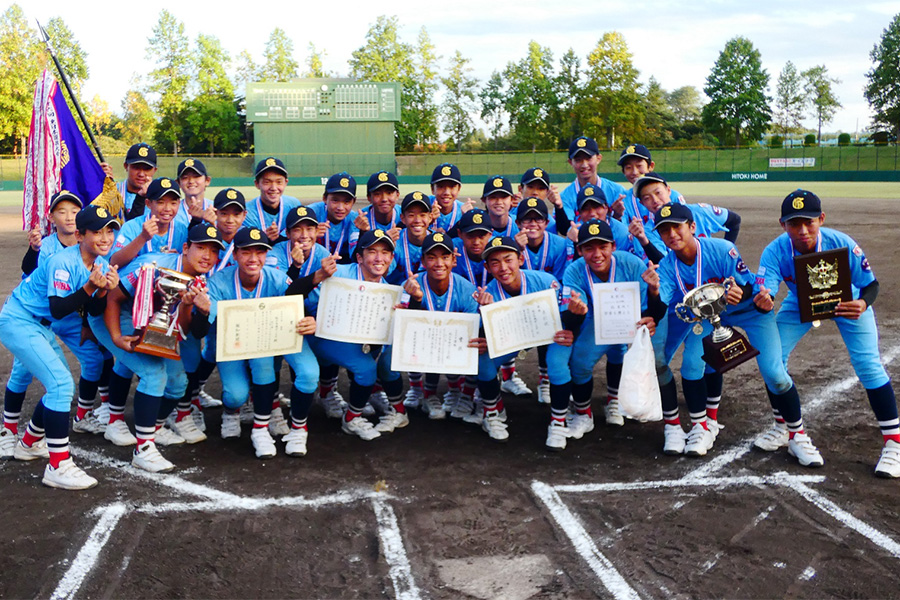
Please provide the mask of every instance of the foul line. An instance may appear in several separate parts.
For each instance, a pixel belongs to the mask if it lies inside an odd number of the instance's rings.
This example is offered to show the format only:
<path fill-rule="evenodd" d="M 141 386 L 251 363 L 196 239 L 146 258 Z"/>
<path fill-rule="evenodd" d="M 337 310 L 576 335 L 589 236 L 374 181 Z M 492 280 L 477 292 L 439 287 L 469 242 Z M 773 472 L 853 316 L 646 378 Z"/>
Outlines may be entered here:
<path fill-rule="evenodd" d="M 419 600 L 421 594 L 414 580 L 395 513 L 382 494 L 372 494 L 372 503 L 378 525 L 378 531 L 382 549 L 385 559 L 389 566 L 389 574 L 393 584 L 396 598 L 400 600 Z"/>

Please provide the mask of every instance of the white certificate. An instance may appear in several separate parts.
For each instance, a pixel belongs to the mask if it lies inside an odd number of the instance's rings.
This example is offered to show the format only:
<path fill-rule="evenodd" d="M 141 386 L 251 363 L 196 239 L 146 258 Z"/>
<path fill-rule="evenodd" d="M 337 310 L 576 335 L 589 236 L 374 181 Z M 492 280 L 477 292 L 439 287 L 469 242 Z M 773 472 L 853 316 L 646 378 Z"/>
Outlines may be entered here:
<path fill-rule="evenodd" d="M 285 355 L 301 352 L 304 337 L 296 333 L 296 325 L 304 316 L 303 295 L 292 295 L 241 300 L 218 301 L 217 306 L 217 333 L 216 360 L 220 362 Z"/>
<path fill-rule="evenodd" d="M 641 318 L 641 302 L 640 285 L 637 281 L 624 282 L 594 283 L 592 287 L 595 345 L 603 345 L 629 343 L 633 343 L 637 330 L 636 324 Z"/>
<path fill-rule="evenodd" d="M 494 358 L 529 348 L 551 343 L 556 332 L 562 330 L 557 294 L 556 290 L 551 289 L 543 291 L 521 295 L 480 307 L 487 341 L 489 357 Z"/>
<path fill-rule="evenodd" d="M 395 310 L 391 370 L 403 372 L 438 373 L 468 375 L 476 375 L 478 371 L 478 349 L 467 347 L 469 340 L 478 337 L 480 318 L 478 314 L 416 310 Z"/>
<path fill-rule="evenodd" d="M 318 307 L 316 336 L 328 340 L 360 344 L 391 344 L 392 320 L 394 307 L 399 301 L 403 288 L 399 286 L 367 282 L 354 279 L 332 277 L 323 282 Z"/>

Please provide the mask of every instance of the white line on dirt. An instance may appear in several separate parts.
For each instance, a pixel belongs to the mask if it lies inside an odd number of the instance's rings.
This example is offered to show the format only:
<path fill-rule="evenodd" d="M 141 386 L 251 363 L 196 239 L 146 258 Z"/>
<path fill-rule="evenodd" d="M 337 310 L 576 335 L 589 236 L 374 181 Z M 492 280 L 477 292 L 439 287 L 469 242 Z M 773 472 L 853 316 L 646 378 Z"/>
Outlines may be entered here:
<path fill-rule="evenodd" d="M 389 574 L 393 584 L 396 598 L 400 600 L 417 600 L 422 596 L 414 580 L 395 513 L 383 494 L 372 494 L 372 503 L 375 513 L 382 550 L 386 561 L 389 566 Z"/>
<path fill-rule="evenodd" d="M 97 562 L 101 553 L 111 534 L 126 511 L 126 507 L 122 502 L 105 506 L 100 513 L 100 518 L 51 596 L 51 600 L 60 600 L 73 598 L 87 576 Z"/>
<path fill-rule="evenodd" d="M 802 497 L 810 502 L 849 528 L 855 531 L 891 554 L 896 558 L 900 558 L 900 545 L 890 537 L 857 518 L 803 483 L 796 482 L 790 487 Z"/>
<path fill-rule="evenodd" d="M 367 490 L 340 492 L 314 498 L 308 498 L 304 496 L 272 498 L 238 497 L 236 501 L 223 501 L 219 500 L 192 502 L 175 502 L 142 504 L 134 508 L 135 512 L 153 514 L 200 511 L 205 512 L 254 511 L 272 508 L 319 508 L 331 505 L 349 504 L 372 496 L 375 493 Z"/>
<path fill-rule="evenodd" d="M 718 455 L 701 466 L 685 475 L 684 479 L 705 478 L 718 471 L 751 452 L 753 440 L 766 431 L 767 427 L 755 435 L 737 443 L 734 447 Z M 842 380 L 827 385 L 819 391 L 814 391 L 802 394 L 800 398 L 809 397 L 813 400 L 804 403 L 803 408 L 804 414 L 813 414 L 826 406 L 860 381 L 855 374 Z M 888 365 L 900 355 L 900 344 L 892 347 L 882 355 L 882 363 Z"/>
<path fill-rule="evenodd" d="M 640 597 L 613 565 L 598 549 L 580 521 L 570 510 L 562 500 L 554 487 L 534 480 L 531 485 L 532 492 L 542 501 L 557 524 L 571 541 L 576 551 L 584 559 L 606 588 L 616 599 L 639 599 Z"/>
<path fill-rule="evenodd" d="M 563 493 L 571 493 L 623 491 L 674 488 L 698 486 L 699 487 L 714 487 L 776 485 L 786 485 L 790 486 L 792 482 L 801 483 L 819 483 L 825 480 L 825 476 L 805 475 L 793 475 L 785 473 L 778 473 L 771 475 L 757 476 L 751 475 L 728 477 L 722 477 L 662 480 L 654 481 L 619 482 L 552 486 L 554 490 Z"/>

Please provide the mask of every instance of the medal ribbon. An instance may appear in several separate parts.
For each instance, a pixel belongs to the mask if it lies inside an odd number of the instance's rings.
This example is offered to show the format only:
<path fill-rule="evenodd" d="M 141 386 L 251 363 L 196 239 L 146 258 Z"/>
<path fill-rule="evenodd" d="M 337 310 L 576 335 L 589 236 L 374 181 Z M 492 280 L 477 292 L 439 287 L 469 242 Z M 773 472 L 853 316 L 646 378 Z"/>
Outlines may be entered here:
<path fill-rule="evenodd" d="M 168 224 L 169 225 L 165 249 L 161 249 L 160 251 L 168 251 L 172 250 L 172 246 L 174 238 L 175 225 L 174 220 Z M 154 251 L 152 245 L 153 239 L 160 236 L 156 236 L 149 241 L 145 244 L 146 251 L 151 253 Z"/>
<path fill-rule="evenodd" d="M 260 228 L 264 231 L 267 229 L 265 217 L 265 212 L 262 207 L 262 202 L 261 197 L 258 197 L 256 201 L 256 207 L 260 223 Z M 281 202 L 279 206 L 278 216 L 276 222 L 278 227 L 279 235 L 281 230 L 284 214 L 284 202 Z"/>
<path fill-rule="evenodd" d="M 232 241 L 226 251 L 224 257 L 221 258 L 219 262 L 214 269 L 214 272 L 217 273 L 224 269 L 231 258 L 233 252 L 234 246 L 234 242 Z"/>
<path fill-rule="evenodd" d="M 702 284 L 702 247 L 698 240 L 695 239 L 697 247 L 697 252 L 695 264 L 696 270 L 696 280 L 695 289 Z M 682 279 L 678 265 L 681 261 L 676 257 L 675 272 L 676 279 L 680 289 L 684 295 L 687 295 L 688 291 Z"/>
<path fill-rule="evenodd" d="M 469 275 L 469 280 L 473 285 L 477 285 L 476 280 L 473 269 L 472 264 L 464 247 L 462 253 L 464 258 L 467 271 Z M 482 276 L 482 280 L 481 287 L 484 287 L 486 284 L 486 279 L 487 271 L 483 265 Z"/>
<path fill-rule="evenodd" d="M 543 270 L 545 267 L 548 255 L 549 247 L 548 238 L 549 240 L 549 235 L 545 230 L 544 234 L 542 255 L 540 264 L 537 269 L 534 269 L 530 257 L 530 251 L 527 247 L 525 250 L 525 260 L 529 270 Z"/>
<path fill-rule="evenodd" d="M 429 311 L 435 311 L 435 304 L 431 297 L 433 293 L 428 285 L 427 278 L 427 274 L 423 280 L 424 294 Z M 454 283 L 452 274 L 451 273 L 449 285 L 446 297 L 446 302 L 444 308 L 444 312 L 449 312 L 452 300 Z"/>
<path fill-rule="evenodd" d="M 344 222 L 342 220 L 341 227 L 342 229 L 341 234 L 337 241 L 336 246 L 332 248 L 330 240 L 330 233 L 331 227 L 326 228 L 325 233 L 325 238 L 326 246 L 332 255 L 339 252 L 342 245 L 344 237 L 346 233 L 346 227 Z M 332 226 L 335 224 L 331 224 Z"/>
<path fill-rule="evenodd" d="M 592 288 L 594 281 L 594 277 L 593 273 L 585 261 L 584 265 L 587 279 L 587 292 L 592 298 Z M 616 259 L 614 256 L 611 256 L 611 260 L 608 280 L 609 284 L 615 282 Z M 603 283 L 602 281 L 598 281 L 598 283 Z"/>
<path fill-rule="evenodd" d="M 527 295 L 527 280 L 524 273 L 520 271 L 521 286 L 520 295 Z M 502 300 L 509 298 L 502 285 L 498 280 L 498 291 L 500 295 Z"/>
<path fill-rule="evenodd" d="M 371 230 L 375 230 L 377 228 L 377 224 L 375 218 L 374 211 L 375 213 L 374 207 L 372 207 L 367 214 Z M 396 211 L 392 209 L 391 214 L 391 220 L 389 229 L 394 227 L 396 223 Z"/>
<path fill-rule="evenodd" d="M 235 299 L 242 299 L 242 288 L 239 277 L 239 269 L 235 269 L 234 279 L 235 293 Z M 260 298 L 262 293 L 263 283 L 265 276 L 265 271 L 263 270 L 260 274 L 259 280 L 253 293 L 255 298 Z"/>

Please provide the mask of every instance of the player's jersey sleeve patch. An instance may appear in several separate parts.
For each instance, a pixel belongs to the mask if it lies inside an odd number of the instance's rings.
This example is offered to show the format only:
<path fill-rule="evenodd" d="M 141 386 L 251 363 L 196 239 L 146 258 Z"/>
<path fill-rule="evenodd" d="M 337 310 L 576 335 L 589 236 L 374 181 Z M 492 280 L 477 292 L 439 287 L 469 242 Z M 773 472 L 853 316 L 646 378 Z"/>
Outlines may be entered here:
<path fill-rule="evenodd" d="M 69 281 L 70 277 L 70 273 L 63 269 L 56 269 L 54 273 L 54 279 L 60 281 Z"/>

